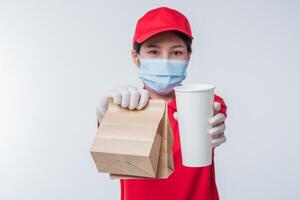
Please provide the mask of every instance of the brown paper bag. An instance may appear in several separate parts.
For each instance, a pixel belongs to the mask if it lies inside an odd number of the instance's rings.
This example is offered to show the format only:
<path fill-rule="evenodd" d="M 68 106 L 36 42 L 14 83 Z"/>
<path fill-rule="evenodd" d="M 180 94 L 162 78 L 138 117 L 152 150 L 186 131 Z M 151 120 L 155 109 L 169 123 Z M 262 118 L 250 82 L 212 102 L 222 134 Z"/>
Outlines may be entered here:
<path fill-rule="evenodd" d="M 150 177 L 151 178 L 167 178 L 172 174 L 174 170 L 173 157 L 172 149 L 173 141 L 173 136 L 172 129 L 171 129 L 168 117 L 167 107 L 167 103 L 166 102 L 164 111 L 165 109 L 164 115 L 162 121 L 163 123 L 160 128 L 159 133 L 162 137 L 161 138 L 161 145 L 159 158 L 157 170 L 157 173 L 155 177 Z M 110 179 L 114 180 L 115 179 L 140 179 L 149 178 L 149 177 L 145 177 L 133 176 L 121 174 L 110 174 Z"/>
<path fill-rule="evenodd" d="M 143 110 L 138 111 L 134 111 L 122 108 L 118 105 L 116 105 L 110 100 L 107 111 L 101 122 L 94 140 L 90 151 L 99 172 L 104 172 L 129 176 L 148 177 L 156 177 L 159 164 L 158 160 L 160 156 L 162 140 L 162 129 L 165 125 L 165 114 L 166 102 L 163 100 L 151 99 Z"/>

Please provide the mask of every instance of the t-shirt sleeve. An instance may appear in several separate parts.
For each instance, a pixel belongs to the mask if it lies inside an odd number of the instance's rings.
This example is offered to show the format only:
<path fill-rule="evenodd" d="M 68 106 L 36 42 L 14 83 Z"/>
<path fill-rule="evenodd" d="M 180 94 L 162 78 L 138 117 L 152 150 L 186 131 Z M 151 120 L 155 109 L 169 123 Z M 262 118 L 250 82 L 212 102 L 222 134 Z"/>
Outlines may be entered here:
<path fill-rule="evenodd" d="M 219 96 L 215 94 L 214 97 L 214 101 L 220 103 L 221 105 L 220 111 L 218 111 L 222 113 L 226 116 L 224 117 L 227 117 L 227 106 L 224 101 L 223 98 L 222 98 Z"/>

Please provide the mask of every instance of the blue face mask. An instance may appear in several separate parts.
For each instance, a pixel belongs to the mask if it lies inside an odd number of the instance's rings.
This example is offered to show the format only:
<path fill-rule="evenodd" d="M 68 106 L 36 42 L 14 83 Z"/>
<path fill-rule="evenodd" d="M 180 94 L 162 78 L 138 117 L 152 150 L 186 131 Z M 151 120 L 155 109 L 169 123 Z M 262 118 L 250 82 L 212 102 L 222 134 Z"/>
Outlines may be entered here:
<path fill-rule="evenodd" d="M 159 59 L 142 59 L 138 56 L 140 62 L 140 66 L 139 71 L 140 77 L 147 86 L 158 94 L 162 95 L 167 94 L 172 91 L 174 87 L 179 85 L 186 77 L 186 72 L 188 60 L 181 60 Z"/>

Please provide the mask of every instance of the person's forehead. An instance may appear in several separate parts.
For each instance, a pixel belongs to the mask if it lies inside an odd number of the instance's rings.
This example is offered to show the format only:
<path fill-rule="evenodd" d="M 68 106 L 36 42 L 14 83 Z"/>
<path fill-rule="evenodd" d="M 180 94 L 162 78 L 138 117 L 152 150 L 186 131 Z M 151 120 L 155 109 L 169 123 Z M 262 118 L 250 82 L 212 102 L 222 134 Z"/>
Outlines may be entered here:
<path fill-rule="evenodd" d="M 159 47 L 157 48 L 164 46 L 169 45 L 167 46 L 178 47 L 184 47 L 184 43 L 180 37 L 173 32 L 167 31 L 168 32 L 163 32 L 155 35 L 144 42 L 143 45 L 145 47 Z"/>

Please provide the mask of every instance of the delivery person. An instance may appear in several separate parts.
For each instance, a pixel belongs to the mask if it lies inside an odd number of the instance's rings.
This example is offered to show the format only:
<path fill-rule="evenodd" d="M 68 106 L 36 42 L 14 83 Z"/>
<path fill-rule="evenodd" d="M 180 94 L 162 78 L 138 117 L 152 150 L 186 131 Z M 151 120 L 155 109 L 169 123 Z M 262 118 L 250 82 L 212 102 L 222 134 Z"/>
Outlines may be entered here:
<path fill-rule="evenodd" d="M 204 167 L 187 167 L 182 165 L 180 142 L 176 110 L 176 101 L 173 88 L 181 84 L 186 76 L 186 70 L 191 54 L 191 44 L 193 39 L 188 19 L 181 13 L 176 10 L 166 7 L 160 7 L 149 11 L 138 20 L 133 39 L 133 44 L 132 57 L 135 64 L 139 69 L 139 77 L 143 80 L 144 88 L 139 88 L 132 86 L 123 86 L 112 89 L 101 99 L 97 108 L 98 127 L 107 109 L 108 102 L 107 98 L 112 98 L 114 103 L 131 110 L 140 110 L 146 106 L 149 98 L 158 99 L 165 99 L 168 104 L 168 116 L 173 133 L 174 141 L 172 148 L 173 152 L 174 168 L 174 172 L 166 179 L 120 179 L 121 200 L 218 200 L 219 196 L 215 180 L 214 163 L 214 148 L 227 141 L 224 135 L 226 112 L 227 108 L 222 98 L 215 94 L 214 99 L 214 115 L 210 121 L 212 128 L 208 131 L 212 136 L 212 164 Z"/>

